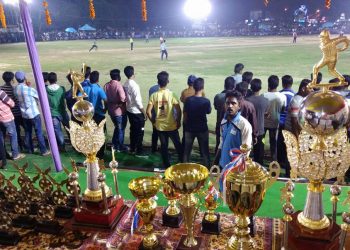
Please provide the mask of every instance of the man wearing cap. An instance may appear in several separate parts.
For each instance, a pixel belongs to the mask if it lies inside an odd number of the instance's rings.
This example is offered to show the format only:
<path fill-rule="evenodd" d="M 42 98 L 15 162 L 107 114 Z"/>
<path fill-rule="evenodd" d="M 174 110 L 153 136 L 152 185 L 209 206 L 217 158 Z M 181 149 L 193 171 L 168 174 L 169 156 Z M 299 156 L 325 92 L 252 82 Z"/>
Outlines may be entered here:
<path fill-rule="evenodd" d="M 37 138 L 39 146 L 40 152 L 43 156 L 49 155 L 50 151 L 46 147 L 44 137 L 42 132 L 41 119 L 39 110 L 37 105 L 38 97 L 38 93 L 34 88 L 27 86 L 26 82 L 25 73 L 20 71 L 15 73 L 15 77 L 18 83 L 16 87 L 14 92 L 16 97 L 19 102 L 21 113 L 24 120 L 25 134 L 25 144 L 27 145 L 29 153 L 34 153 L 34 148 L 32 138 L 32 130 L 34 126 L 34 128 Z"/>

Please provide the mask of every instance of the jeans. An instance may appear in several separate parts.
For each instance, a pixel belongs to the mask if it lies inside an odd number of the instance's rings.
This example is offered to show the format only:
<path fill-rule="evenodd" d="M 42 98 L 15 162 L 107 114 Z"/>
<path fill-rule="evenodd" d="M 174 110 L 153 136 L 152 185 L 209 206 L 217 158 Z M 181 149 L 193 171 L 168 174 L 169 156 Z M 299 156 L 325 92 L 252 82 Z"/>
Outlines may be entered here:
<path fill-rule="evenodd" d="M 21 137 L 21 131 L 20 127 L 22 126 L 24 130 L 24 121 L 22 117 L 23 116 L 15 116 L 15 121 L 17 136 L 18 146 L 19 146 L 21 150 L 26 149 L 27 149 L 27 145 L 25 145 Z"/>
<path fill-rule="evenodd" d="M 129 119 L 130 125 L 130 150 L 131 152 L 142 153 L 143 151 L 143 147 L 142 145 L 144 134 L 145 118 L 143 113 L 136 114 L 128 112 L 127 111 L 127 115 Z"/>
<path fill-rule="evenodd" d="M 3 133 L 0 132 L 0 159 L 1 163 L 0 164 L 0 168 L 4 168 L 7 162 L 5 149 L 4 138 Z"/>
<path fill-rule="evenodd" d="M 31 119 L 27 119 L 23 118 L 25 127 L 25 143 L 28 147 L 28 152 L 33 154 L 34 150 L 34 149 L 32 137 L 32 129 L 34 128 L 37 138 L 39 146 L 39 151 L 40 149 L 41 154 L 43 154 L 47 152 L 45 141 L 42 130 L 41 119 L 40 114 L 35 117 Z"/>
<path fill-rule="evenodd" d="M 115 150 L 122 150 L 125 148 L 124 143 L 124 138 L 125 130 L 127 123 L 127 117 L 126 115 L 123 115 L 119 116 L 111 116 L 111 119 L 115 126 L 113 135 L 112 139 L 112 143 Z"/>
<path fill-rule="evenodd" d="M 153 127 L 152 134 L 152 143 L 151 148 L 152 152 L 156 152 L 158 149 L 158 139 L 159 137 L 158 132 L 154 126 L 151 127 Z"/>
<path fill-rule="evenodd" d="M 210 167 L 209 145 L 209 132 L 207 131 L 203 132 L 199 132 L 193 133 L 195 132 L 189 132 L 185 131 L 185 142 L 184 153 L 184 157 L 183 161 L 185 162 L 189 162 L 193 144 L 195 138 L 197 138 L 200 150 L 202 154 L 203 164 L 205 166 Z"/>
<path fill-rule="evenodd" d="M 171 139 L 174 145 L 178 155 L 179 161 L 180 162 L 182 161 L 183 157 L 183 153 L 182 144 L 181 144 L 178 130 L 173 130 L 175 131 L 158 131 L 159 139 L 160 137 L 161 149 L 161 153 L 164 166 L 162 167 L 166 168 L 170 166 L 170 161 L 169 157 L 168 146 L 169 138 Z"/>
<path fill-rule="evenodd" d="M 273 161 L 276 161 L 277 159 L 277 142 L 278 128 L 265 128 L 264 138 L 267 130 L 269 131 L 269 137 L 270 147 L 271 157 Z"/>
<path fill-rule="evenodd" d="M 284 130 L 284 125 L 283 127 L 281 126 L 278 131 L 277 144 L 277 160 L 282 168 L 284 168 L 286 172 L 286 177 L 290 178 L 290 164 L 288 160 L 287 153 L 286 145 L 285 144 L 283 135 L 282 131 Z"/>
<path fill-rule="evenodd" d="M 96 155 L 101 161 L 104 157 L 104 153 L 106 144 L 104 143 L 97 153 Z M 105 118 L 105 116 L 100 116 L 102 115 L 95 114 L 93 117 L 93 119 L 97 124 L 98 126 Z M 106 129 L 106 124 L 104 124 L 104 133 L 106 133 L 107 127 Z"/>
<path fill-rule="evenodd" d="M 167 50 L 162 50 L 161 53 L 161 60 L 163 60 L 163 56 L 165 55 L 167 60 L 168 56 L 168 54 Z"/>
<path fill-rule="evenodd" d="M 11 147 L 12 153 L 12 158 L 16 158 L 17 157 L 19 153 L 17 137 L 17 134 L 15 122 L 13 119 L 12 121 L 3 123 L 1 123 L 1 127 L 4 133 L 2 133 L 3 135 L 3 141 L 4 139 L 7 131 L 8 135 L 9 133 Z"/>
<path fill-rule="evenodd" d="M 54 130 L 57 143 L 59 147 L 59 148 L 63 149 L 65 145 L 63 132 L 61 127 L 61 123 L 62 119 L 61 117 L 54 116 L 52 117 Z"/>
<path fill-rule="evenodd" d="M 257 142 L 253 147 L 253 155 L 254 161 L 260 163 L 262 165 L 263 165 L 264 155 L 264 145 L 263 141 L 264 135 L 259 135 L 257 138 Z"/>

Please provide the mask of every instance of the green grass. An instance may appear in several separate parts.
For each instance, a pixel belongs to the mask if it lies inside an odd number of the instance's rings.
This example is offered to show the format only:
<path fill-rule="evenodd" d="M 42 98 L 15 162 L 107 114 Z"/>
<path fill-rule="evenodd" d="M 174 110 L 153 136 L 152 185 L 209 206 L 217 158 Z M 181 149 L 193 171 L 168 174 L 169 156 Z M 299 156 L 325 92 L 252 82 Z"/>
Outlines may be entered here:
<path fill-rule="evenodd" d="M 109 79 L 109 71 L 114 68 L 118 68 L 122 71 L 125 66 L 130 65 L 135 66 L 136 80 L 141 88 L 144 106 L 148 104 L 148 88 L 155 83 L 157 73 L 163 70 L 169 71 L 170 77 L 169 88 L 178 95 L 186 87 L 187 77 L 190 73 L 205 78 L 205 91 L 208 98 L 212 101 L 216 93 L 222 91 L 225 78 L 232 74 L 234 65 L 239 62 L 245 65 L 245 70 L 254 72 L 254 77 L 262 79 L 264 92 L 267 88 L 267 79 L 269 75 L 275 74 L 281 77 L 286 74 L 292 75 L 295 81 L 295 90 L 301 79 L 310 77 L 312 67 L 321 57 L 317 36 L 299 38 L 297 44 L 292 44 L 290 37 L 267 37 L 221 38 L 168 38 L 167 43 L 169 55 L 169 61 L 160 61 L 159 40 L 151 40 L 149 44 L 142 40 L 134 40 L 134 51 L 130 51 L 128 40 L 98 40 L 99 51 L 88 52 L 93 41 L 71 41 L 41 42 L 37 44 L 43 71 L 55 71 L 58 75 L 60 84 L 69 87 L 65 77 L 70 68 L 79 70 L 83 62 L 87 63 L 92 69 L 100 71 L 100 82 L 103 86 Z M 25 44 L 0 44 L 0 73 L 6 70 L 16 71 L 23 70 L 27 72 L 27 78 L 34 83 L 30 62 Z M 339 71 L 344 74 L 349 73 L 347 67 L 350 63 L 349 51 L 340 54 Z M 214 130 L 215 126 L 216 113 L 214 109 L 212 113 L 208 118 L 208 123 L 210 130 Z M 151 124 L 147 121 L 146 128 L 145 143 L 150 144 Z M 112 134 L 112 123 L 108 120 L 108 136 Z M 327 81 L 330 77 L 324 68 L 323 73 Z M 214 145 L 215 137 L 213 134 L 210 139 L 210 144 Z M 122 73 L 122 83 L 126 80 Z"/>

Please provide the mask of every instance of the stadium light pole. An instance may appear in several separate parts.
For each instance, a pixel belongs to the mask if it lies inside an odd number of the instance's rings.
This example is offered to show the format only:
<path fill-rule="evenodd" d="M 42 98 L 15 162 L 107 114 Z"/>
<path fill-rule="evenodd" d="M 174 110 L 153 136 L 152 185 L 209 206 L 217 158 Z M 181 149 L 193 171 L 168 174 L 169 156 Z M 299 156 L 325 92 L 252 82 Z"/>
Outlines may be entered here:
<path fill-rule="evenodd" d="M 23 0 L 19 0 L 19 4 L 20 14 L 24 30 L 24 34 L 26 39 L 26 43 L 35 79 L 39 97 L 39 101 L 41 106 L 49 142 L 51 151 L 55 166 L 57 172 L 62 171 L 62 166 L 55 135 L 54 130 L 51 114 L 50 108 L 43 78 L 42 73 L 39 57 L 35 43 L 35 40 L 32 23 L 27 3 Z"/>

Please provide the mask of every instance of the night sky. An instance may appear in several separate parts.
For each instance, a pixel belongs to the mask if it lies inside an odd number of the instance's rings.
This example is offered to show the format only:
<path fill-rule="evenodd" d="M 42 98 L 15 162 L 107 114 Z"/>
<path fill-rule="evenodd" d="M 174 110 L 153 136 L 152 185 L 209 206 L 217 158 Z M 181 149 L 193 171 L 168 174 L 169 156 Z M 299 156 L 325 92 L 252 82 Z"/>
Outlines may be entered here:
<path fill-rule="evenodd" d="M 92 21 L 89 19 L 88 0 L 48 0 L 50 10 L 53 21 L 52 29 L 60 29 L 64 27 L 71 26 L 75 27 L 87 23 L 100 27 L 108 26 L 113 27 L 129 27 L 144 28 L 156 25 L 176 25 L 181 26 L 191 22 L 183 13 L 183 6 L 186 0 L 147 0 L 148 18 L 148 22 L 144 23 L 141 20 L 141 0 L 95 0 L 96 20 Z M 302 4 L 306 5 L 310 13 L 314 13 L 319 8 L 322 14 L 332 20 L 339 18 L 341 12 L 345 13 L 347 18 L 350 18 L 350 0 L 332 0 L 331 10 L 327 10 L 324 6 L 324 0 L 270 0 L 269 4 L 266 8 L 262 0 L 211 0 L 212 6 L 212 12 L 208 19 L 211 22 L 216 22 L 220 24 L 227 24 L 249 18 L 249 14 L 251 10 L 263 10 L 264 15 L 271 16 L 277 19 L 292 19 L 294 10 Z M 31 6 L 31 11 L 35 27 L 45 29 L 43 9 L 41 5 L 42 1 L 34 0 Z M 5 6 L 5 11 L 10 7 Z M 285 7 L 289 10 L 284 11 Z"/>

